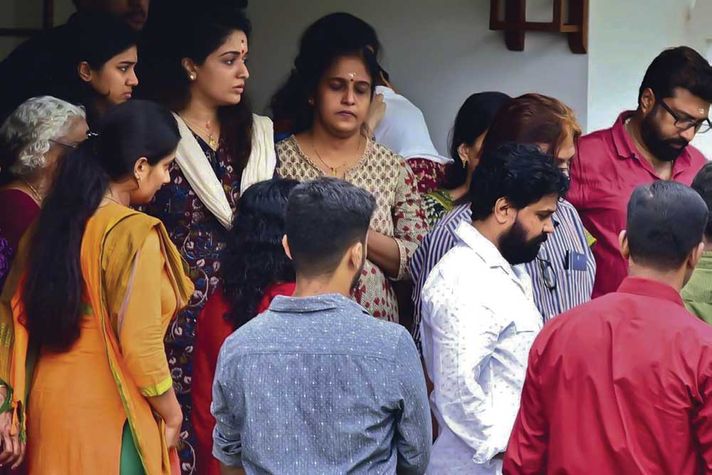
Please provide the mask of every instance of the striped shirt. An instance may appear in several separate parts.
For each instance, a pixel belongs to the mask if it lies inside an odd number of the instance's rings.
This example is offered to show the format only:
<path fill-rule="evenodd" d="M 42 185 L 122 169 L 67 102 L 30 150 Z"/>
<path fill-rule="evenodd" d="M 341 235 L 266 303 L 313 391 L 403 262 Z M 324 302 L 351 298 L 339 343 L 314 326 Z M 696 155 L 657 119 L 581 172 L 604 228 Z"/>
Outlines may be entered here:
<path fill-rule="evenodd" d="M 535 260 L 524 265 L 532 280 L 535 305 L 543 316 L 545 322 L 555 316 L 590 300 L 596 271 L 596 264 L 587 242 L 586 234 L 576 209 L 568 201 L 561 199 L 553 216 L 556 227 L 555 232 L 549 235 Z M 414 304 L 413 337 L 420 349 L 421 293 L 430 272 L 444 255 L 455 246 L 457 240 L 455 230 L 460 222 L 471 220 L 470 204 L 463 204 L 456 207 L 441 220 L 423 240 L 411 259 L 410 268 L 414 284 L 412 297 Z M 580 265 L 573 264 L 575 252 L 584 262 Z"/>

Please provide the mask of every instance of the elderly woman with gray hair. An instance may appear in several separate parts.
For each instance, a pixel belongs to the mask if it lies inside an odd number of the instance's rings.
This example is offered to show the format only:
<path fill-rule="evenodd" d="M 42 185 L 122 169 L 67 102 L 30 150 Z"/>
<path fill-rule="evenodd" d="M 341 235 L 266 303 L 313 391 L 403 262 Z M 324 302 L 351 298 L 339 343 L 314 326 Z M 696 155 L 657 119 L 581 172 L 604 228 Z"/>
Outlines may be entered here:
<path fill-rule="evenodd" d="M 10 250 L 16 249 L 21 237 L 38 214 L 43 200 L 52 184 L 54 172 L 59 160 L 87 137 L 88 129 L 83 109 L 51 96 L 44 96 L 29 99 L 19 106 L 7 119 L 0 128 L 0 245 L 6 258 Z M 0 270 L 0 285 L 4 278 L 4 273 Z M 2 244 L 3 238 L 7 243 Z"/>

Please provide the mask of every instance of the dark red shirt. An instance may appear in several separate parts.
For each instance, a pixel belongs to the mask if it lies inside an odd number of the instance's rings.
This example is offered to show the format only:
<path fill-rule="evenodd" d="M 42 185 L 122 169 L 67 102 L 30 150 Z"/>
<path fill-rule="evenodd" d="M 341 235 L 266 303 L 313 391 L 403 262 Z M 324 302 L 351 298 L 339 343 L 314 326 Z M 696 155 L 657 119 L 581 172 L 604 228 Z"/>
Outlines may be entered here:
<path fill-rule="evenodd" d="M 0 191 L 0 231 L 2 235 L 8 242 L 12 249 L 17 250 L 19 242 L 25 232 L 39 214 L 40 208 L 34 200 L 23 191 L 16 189 L 4 189 Z"/>
<path fill-rule="evenodd" d="M 627 274 L 627 263 L 620 254 L 618 240 L 619 233 L 626 227 L 627 204 L 634 189 L 638 186 L 660 179 L 651 165 L 640 153 L 625 129 L 624 122 L 634 113 L 628 110 L 619 116 L 612 128 L 594 132 L 583 137 L 579 141 L 576 155 L 571 164 L 571 186 L 566 197 L 577 209 L 585 227 L 598 241 L 591 247 L 598 267 L 592 297 L 596 297 L 616 290 Z M 680 182 L 689 186 L 697 173 L 706 162 L 704 156 L 693 146 L 688 145 L 673 165 L 672 180 Z"/>
<path fill-rule="evenodd" d="M 627 277 L 616 292 L 599 298 L 563 314 L 547 323 L 532 345 L 520 407 L 504 461 L 504 474 L 662 474 L 692 474 L 712 472 L 712 327 L 686 311 L 679 293 L 663 283 L 641 278 Z"/>

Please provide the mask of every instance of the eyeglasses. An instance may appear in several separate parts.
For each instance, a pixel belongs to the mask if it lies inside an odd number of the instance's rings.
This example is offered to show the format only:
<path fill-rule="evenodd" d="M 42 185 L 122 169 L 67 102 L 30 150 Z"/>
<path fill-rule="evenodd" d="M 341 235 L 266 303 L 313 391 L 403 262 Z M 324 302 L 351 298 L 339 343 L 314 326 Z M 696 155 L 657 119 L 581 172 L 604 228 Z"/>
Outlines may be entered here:
<path fill-rule="evenodd" d="M 712 124 L 708 118 L 700 119 L 698 120 L 690 118 L 684 118 L 670 108 L 662 98 L 658 102 L 673 118 L 675 127 L 680 131 L 685 131 L 693 127 L 696 133 L 704 134 L 705 133 L 712 129 Z"/>
<path fill-rule="evenodd" d="M 77 142 L 73 143 L 65 142 L 61 140 L 54 139 L 50 139 L 50 142 L 66 147 L 73 149 L 77 149 L 79 146 L 81 142 Z M 98 136 L 98 134 L 94 132 L 89 131 L 88 133 L 87 131 L 87 139 L 90 138 Z"/>
<path fill-rule="evenodd" d="M 56 144 L 73 149 L 77 149 L 79 145 L 79 143 L 72 143 L 64 142 L 60 140 L 52 139 L 50 139 L 50 141 Z"/>
<path fill-rule="evenodd" d="M 557 282 L 556 273 L 549 259 L 536 256 L 539 264 L 543 279 L 544 284 L 547 289 L 551 291 L 556 290 L 557 286 Z"/>

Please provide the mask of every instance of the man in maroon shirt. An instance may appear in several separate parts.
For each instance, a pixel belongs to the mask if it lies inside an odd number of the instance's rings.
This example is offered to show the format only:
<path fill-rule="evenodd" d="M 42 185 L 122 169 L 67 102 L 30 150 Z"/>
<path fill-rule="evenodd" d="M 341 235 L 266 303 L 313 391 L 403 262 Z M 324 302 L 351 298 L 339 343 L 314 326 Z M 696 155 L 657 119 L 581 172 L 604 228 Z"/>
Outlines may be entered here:
<path fill-rule="evenodd" d="M 628 206 L 627 230 L 619 235 L 622 252 L 629 260 L 629 274 L 617 291 L 578 307 L 550 321 L 538 335 L 531 349 L 520 408 L 504 459 L 504 474 L 692 474 L 712 472 L 712 327 L 686 311 L 679 291 L 689 278 L 703 251 L 703 232 L 707 222 L 708 210 L 702 198 L 687 186 L 670 181 L 658 181 L 635 189 Z"/>
<path fill-rule="evenodd" d="M 712 66 L 692 48 L 678 47 L 663 51 L 650 65 L 640 86 L 637 110 L 622 112 L 611 128 L 591 133 L 581 138 L 578 145 L 578 154 L 572 161 L 570 172 L 571 187 L 566 197 L 577 209 L 585 227 L 597 240 L 592 248 L 597 264 L 597 273 L 592 297 L 596 297 L 616 290 L 626 274 L 626 265 L 618 246 L 618 235 L 625 225 L 625 206 L 635 186 L 658 180 L 673 180 L 689 185 L 705 162 L 704 156 L 689 143 L 697 133 L 707 132 L 710 128 L 708 114 L 712 97 Z"/>

